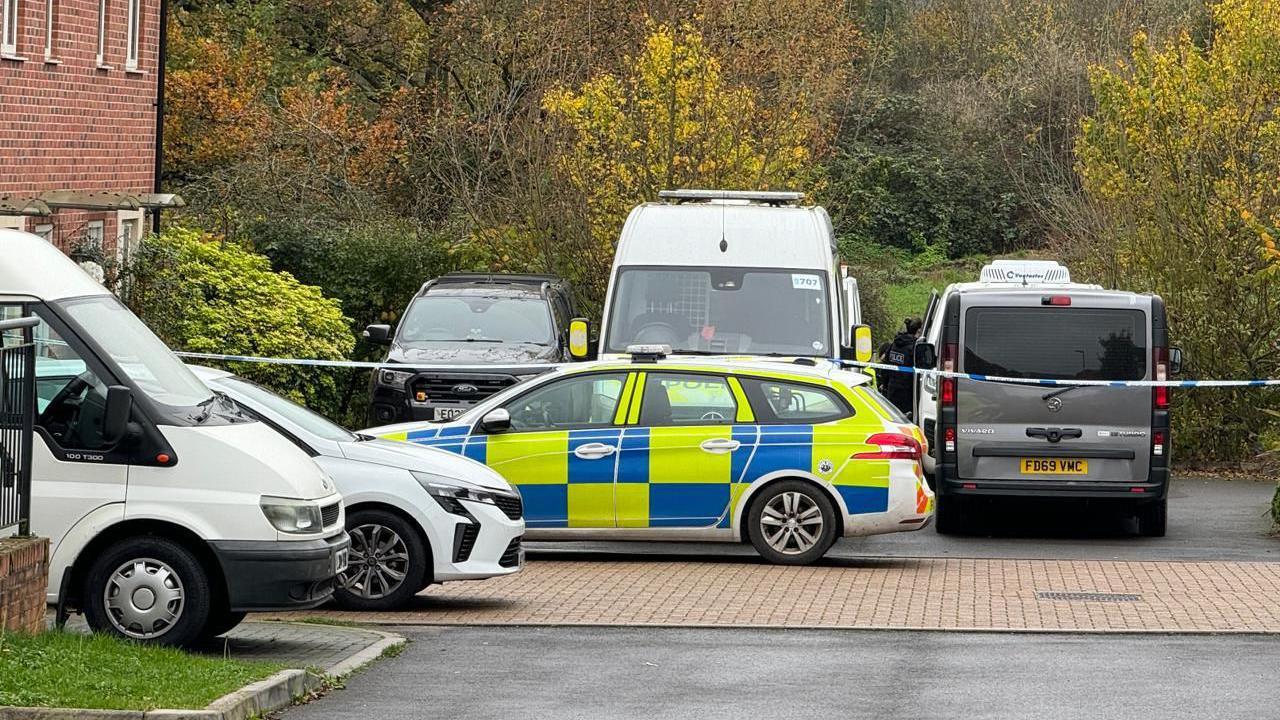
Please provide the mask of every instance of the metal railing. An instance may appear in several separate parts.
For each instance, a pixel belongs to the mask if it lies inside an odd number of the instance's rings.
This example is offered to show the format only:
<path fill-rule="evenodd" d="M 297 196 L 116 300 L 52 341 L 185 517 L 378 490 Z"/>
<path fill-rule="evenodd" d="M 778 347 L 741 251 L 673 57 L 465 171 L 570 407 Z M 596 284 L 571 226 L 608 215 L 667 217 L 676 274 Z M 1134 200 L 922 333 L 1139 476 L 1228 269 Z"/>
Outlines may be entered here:
<path fill-rule="evenodd" d="M 24 317 L 0 321 L 0 442 L 0 529 L 16 526 L 17 535 L 29 535 L 31 496 L 31 464 L 33 429 L 35 414 L 35 347 L 32 329 L 40 322 L 36 317 Z"/>

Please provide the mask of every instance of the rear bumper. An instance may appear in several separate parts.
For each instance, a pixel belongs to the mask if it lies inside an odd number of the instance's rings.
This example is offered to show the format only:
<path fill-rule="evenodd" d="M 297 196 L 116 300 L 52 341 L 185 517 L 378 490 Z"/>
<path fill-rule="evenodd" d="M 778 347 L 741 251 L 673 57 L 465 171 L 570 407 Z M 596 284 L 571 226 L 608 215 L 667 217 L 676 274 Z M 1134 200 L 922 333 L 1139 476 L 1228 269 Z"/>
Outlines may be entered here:
<path fill-rule="evenodd" d="M 1137 502 L 1161 500 L 1168 496 L 1168 469 L 1154 468 L 1145 482 L 1109 481 L 1094 481 L 1009 479 L 999 480 L 947 478 L 938 483 L 937 490 L 940 495 L 989 496 L 1100 499 L 1122 499 Z"/>
<path fill-rule="evenodd" d="M 209 541 L 221 567 L 227 584 L 229 609 L 235 612 L 288 609 L 310 609 L 327 601 L 333 594 L 339 553 L 348 550 L 350 542 L 346 532 L 328 538 L 305 541 Z"/>

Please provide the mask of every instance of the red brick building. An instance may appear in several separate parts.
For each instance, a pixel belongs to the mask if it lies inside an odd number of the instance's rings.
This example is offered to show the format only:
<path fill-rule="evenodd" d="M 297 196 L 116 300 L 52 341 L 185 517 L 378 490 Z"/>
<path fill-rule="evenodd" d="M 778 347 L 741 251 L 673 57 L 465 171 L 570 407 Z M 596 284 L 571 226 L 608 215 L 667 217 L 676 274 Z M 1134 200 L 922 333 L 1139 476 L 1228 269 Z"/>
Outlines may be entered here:
<path fill-rule="evenodd" d="M 96 251 L 109 262 L 142 237 L 153 209 L 167 204 L 156 192 L 157 98 L 162 82 L 161 0 L 0 0 L 0 227 L 21 228 L 45 237 L 67 252 L 91 255 Z"/>

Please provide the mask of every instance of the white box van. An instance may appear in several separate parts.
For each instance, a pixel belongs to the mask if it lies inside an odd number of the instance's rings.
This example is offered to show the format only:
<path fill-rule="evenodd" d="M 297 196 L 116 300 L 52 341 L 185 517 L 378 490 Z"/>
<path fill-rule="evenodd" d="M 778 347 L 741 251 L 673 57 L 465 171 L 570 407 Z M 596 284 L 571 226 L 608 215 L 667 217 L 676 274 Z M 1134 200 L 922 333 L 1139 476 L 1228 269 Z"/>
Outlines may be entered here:
<path fill-rule="evenodd" d="M 831 222 L 824 208 L 798 205 L 804 193 L 703 190 L 677 190 L 660 192 L 661 201 L 636 206 L 626 220 L 617 246 L 600 329 L 599 356 L 606 359 L 624 359 L 630 345 L 669 345 L 673 355 L 739 355 L 854 359 L 855 327 L 862 321 L 857 281 L 843 273 Z M 870 336 L 865 335 L 866 357 L 870 357 Z"/>
<path fill-rule="evenodd" d="M 31 531 L 51 540 L 48 602 L 83 611 L 92 627 L 141 641 L 179 645 L 224 632 L 253 610 L 315 607 L 332 596 L 336 574 L 344 569 L 349 551 L 341 499 L 333 484 L 304 452 L 270 427 L 251 418 L 212 392 L 122 303 L 49 243 L 32 234 L 0 229 L 0 318 L 35 315 L 37 410 L 32 455 Z"/>

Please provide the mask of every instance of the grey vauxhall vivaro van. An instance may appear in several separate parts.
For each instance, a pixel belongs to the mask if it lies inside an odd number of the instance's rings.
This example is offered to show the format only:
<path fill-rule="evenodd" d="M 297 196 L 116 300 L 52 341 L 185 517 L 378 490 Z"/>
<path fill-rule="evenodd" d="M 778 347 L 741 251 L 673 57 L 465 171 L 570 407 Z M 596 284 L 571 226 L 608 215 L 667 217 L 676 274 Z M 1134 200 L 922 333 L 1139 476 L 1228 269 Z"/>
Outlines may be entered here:
<path fill-rule="evenodd" d="M 1165 535 L 1170 452 L 1168 388 L 1109 386 L 1055 386 L 949 378 L 918 379 L 916 418 L 931 441 L 933 483 L 938 500 L 936 523 L 939 533 L 956 533 L 966 526 L 972 502 L 1001 495 L 1123 501 L 1131 505 L 1143 536 Z M 924 337 L 917 347 L 917 365 L 959 372 L 1011 378 L 1124 381 L 1165 379 L 1179 370 L 1181 352 L 1169 346 L 1165 307 L 1161 297 L 1071 283 L 1068 270 L 1056 263 L 1036 261 L 997 261 L 983 270 L 981 282 L 952 285 L 930 301 Z"/>

